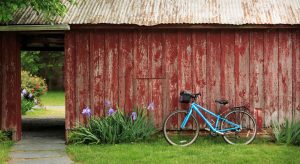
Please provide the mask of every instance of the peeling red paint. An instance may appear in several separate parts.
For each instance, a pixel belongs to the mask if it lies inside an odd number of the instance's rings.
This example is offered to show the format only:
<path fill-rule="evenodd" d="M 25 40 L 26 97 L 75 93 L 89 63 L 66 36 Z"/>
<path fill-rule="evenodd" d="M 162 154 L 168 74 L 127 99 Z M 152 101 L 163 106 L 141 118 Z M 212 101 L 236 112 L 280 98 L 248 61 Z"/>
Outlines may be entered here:
<path fill-rule="evenodd" d="M 261 108 L 255 108 L 254 112 L 254 116 L 256 120 L 257 126 L 257 130 L 260 131 L 262 129 L 263 125 L 263 113 Z"/>
<path fill-rule="evenodd" d="M 179 92 L 184 89 L 203 93 L 198 102 L 213 111 L 217 111 L 214 99 L 222 97 L 229 99 L 231 105 L 247 105 L 258 120 L 259 127 L 269 126 L 272 120 L 280 121 L 284 118 L 294 118 L 300 121 L 300 34 L 299 30 L 291 31 L 286 29 L 268 30 L 188 30 L 138 30 L 114 30 L 73 30 L 65 33 L 65 78 L 66 100 L 66 130 L 74 127 L 77 121 L 85 121 L 81 114 L 82 109 L 87 105 L 92 109 L 94 114 L 103 117 L 106 113 L 104 109 L 104 100 L 108 100 L 124 109 L 126 113 L 131 112 L 134 106 L 146 107 L 152 100 L 155 104 L 153 115 L 156 126 L 160 127 L 165 117 L 172 111 L 185 106 L 178 103 Z M 21 109 L 17 106 L 13 97 L 19 97 L 19 85 L 16 81 L 19 60 L 15 54 L 19 54 L 18 48 L 11 52 L 11 47 L 16 47 L 15 35 L 0 34 L 2 41 L 0 52 L 1 71 L 0 75 L 1 119 L 1 129 L 14 129 L 18 137 L 20 137 L 20 114 L 13 110 L 9 111 L 6 109 Z M 221 107 L 222 112 L 229 108 Z M 199 123 L 204 126 L 203 122 Z"/>
<path fill-rule="evenodd" d="M 19 45 L 17 39 L 16 33 L 12 32 L 7 33 L 0 33 L 0 37 L 2 44 L 0 51 L 1 63 L 1 78 L 0 76 L 1 82 L 1 93 L 0 102 L 1 121 L 0 126 L 1 124 L 1 129 L 7 130 L 11 130 L 12 134 L 13 140 L 21 140 L 21 99 L 20 95 L 21 83 L 21 73 L 20 52 Z"/>
<path fill-rule="evenodd" d="M 282 75 L 282 81 L 278 81 L 279 73 L 284 71 L 293 72 L 290 67 L 285 64 L 279 64 L 278 58 L 284 57 L 284 59 L 291 57 L 284 52 L 292 51 L 292 46 L 282 47 L 283 56 L 278 56 L 281 51 L 277 51 L 279 47 L 278 34 L 285 36 L 289 33 L 287 30 L 279 31 L 270 31 L 262 30 L 258 31 L 234 30 L 228 30 L 224 31 L 218 30 L 211 31 L 197 30 L 189 31 L 183 30 L 161 31 L 143 30 L 121 31 L 115 30 L 108 33 L 105 31 L 93 31 L 93 36 L 104 32 L 106 37 L 101 39 L 106 46 L 103 51 L 105 63 L 103 68 L 106 72 L 101 80 L 105 80 L 104 91 L 105 96 L 101 98 L 100 94 L 94 98 L 94 103 L 98 99 L 102 100 L 109 97 L 119 103 L 120 106 L 125 106 L 125 111 L 129 113 L 134 105 L 146 107 L 150 101 L 154 101 L 157 106 L 154 117 L 157 126 L 159 127 L 163 120 L 170 112 L 180 108 L 186 108 L 178 103 L 178 96 L 180 91 L 184 89 L 194 91 L 200 91 L 202 95 L 199 100 L 200 103 L 216 112 L 216 106 L 214 99 L 222 97 L 230 100 L 231 106 L 238 105 L 244 105 L 249 107 L 251 113 L 255 114 L 255 108 L 259 108 L 263 111 L 260 115 L 262 125 L 269 126 L 271 119 L 279 120 L 279 117 L 285 117 L 285 113 L 279 111 L 279 105 L 289 106 L 289 103 L 294 102 L 292 110 L 288 115 L 295 112 L 297 106 L 296 101 L 298 100 L 295 96 L 298 92 L 299 88 L 297 83 L 293 83 L 293 100 L 287 99 L 289 101 L 278 102 L 280 94 L 286 95 L 291 90 L 284 87 L 280 91 L 280 85 L 285 86 L 291 85 L 290 76 Z M 281 39 L 281 46 L 292 44 L 286 43 L 287 39 Z M 109 64 L 119 63 L 111 68 L 110 69 Z M 296 79 L 298 75 L 293 73 L 293 78 Z M 222 112 L 229 108 L 221 107 Z M 97 38 L 93 38 L 93 42 L 97 43 Z M 97 79 L 94 80 L 91 84 L 97 83 Z M 299 44 L 292 40 L 293 45 Z M 89 52 L 96 56 L 98 53 Z M 94 56 L 94 60 L 101 60 Z M 297 55 L 293 57 L 293 63 Z M 97 91 L 101 91 L 97 88 L 93 94 Z M 299 39 L 294 36 L 293 40 Z M 94 70 L 95 73 L 101 70 Z"/>

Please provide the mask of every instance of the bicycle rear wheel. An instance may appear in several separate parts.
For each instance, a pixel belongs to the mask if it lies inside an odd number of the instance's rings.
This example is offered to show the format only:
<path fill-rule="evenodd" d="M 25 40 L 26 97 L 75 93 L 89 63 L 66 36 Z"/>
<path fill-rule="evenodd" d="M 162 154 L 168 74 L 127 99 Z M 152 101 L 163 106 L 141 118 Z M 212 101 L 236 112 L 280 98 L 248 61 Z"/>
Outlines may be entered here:
<path fill-rule="evenodd" d="M 172 113 L 165 119 L 163 129 L 165 138 L 169 144 L 173 145 L 182 146 L 187 146 L 191 144 L 197 139 L 199 132 L 199 128 L 198 123 L 195 117 L 192 114 L 188 121 L 185 127 L 184 128 L 180 128 L 180 126 L 187 114 L 187 111 L 180 110 Z"/>
<path fill-rule="evenodd" d="M 227 114 L 224 118 L 232 122 L 241 126 L 241 128 L 242 129 L 229 131 L 224 133 L 223 137 L 226 142 L 230 144 L 247 144 L 251 143 L 254 139 L 255 138 L 257 129 L 255 120 L 248 112 L 240 110 L 236 110 Z M 223 121 L 222 120 L 221 129 L 225 129 L 230 128 L 233 126 Z"/>

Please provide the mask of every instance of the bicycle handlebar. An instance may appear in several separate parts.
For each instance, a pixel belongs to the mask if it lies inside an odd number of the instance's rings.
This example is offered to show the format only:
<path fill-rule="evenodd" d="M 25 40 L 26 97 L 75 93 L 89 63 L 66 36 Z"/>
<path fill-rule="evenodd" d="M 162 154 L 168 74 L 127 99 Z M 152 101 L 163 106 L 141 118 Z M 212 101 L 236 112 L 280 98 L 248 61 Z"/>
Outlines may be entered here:
<path fill-rule="evenodd" d="M 191 98 L 197 99 L 200 95 L 201 97 L 201 93 L 200 92 L 198 93 L 190 95 L 193 97 Z"/>
<path fill-rule="evenodd" d="M 198 93 L 196 93 L 194 94 L 189 91 L 186 91 L 184 90 L 180 92 L 180 95 L 187 95 L 196 100 L 201 94 L 200 92 Z"/>

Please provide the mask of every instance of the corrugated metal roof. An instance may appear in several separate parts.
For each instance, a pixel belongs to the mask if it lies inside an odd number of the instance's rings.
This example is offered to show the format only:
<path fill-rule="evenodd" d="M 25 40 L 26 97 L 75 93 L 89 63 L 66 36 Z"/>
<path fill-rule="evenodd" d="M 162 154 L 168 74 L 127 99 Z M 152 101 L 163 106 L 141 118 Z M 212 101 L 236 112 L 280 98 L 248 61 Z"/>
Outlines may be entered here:
<path fill-rule="evenodd" d="M 54 23 L 61 24 L 98 24 L 102 23 L 109 24 L 135 24 L 148 26 L 162 24 L 231 24 L 235 25 L 250 24 L 300 24 L 300 0 L 77 0 L 77 5 L 70 5 L 67 1 L 68 10 L 67 14 L 62 18 L 56 18 Z M 46 22 L 42 19 L 41 15 L 38 15 L 30 8 L 29 8 L 16 12 L 14 20 L 9 24 L 45 24 Z"/>

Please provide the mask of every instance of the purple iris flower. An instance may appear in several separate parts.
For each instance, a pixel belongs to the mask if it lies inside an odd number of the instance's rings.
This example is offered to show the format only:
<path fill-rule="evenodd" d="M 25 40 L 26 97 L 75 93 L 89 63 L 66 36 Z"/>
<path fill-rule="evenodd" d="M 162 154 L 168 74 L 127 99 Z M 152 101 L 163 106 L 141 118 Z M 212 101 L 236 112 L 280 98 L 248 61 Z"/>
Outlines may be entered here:
<path fill-rule="evenodd" d="M 108 111 L 108 116 L 111 116 L 114 112 L 115 114 L 115 110 L 112 108 L 111 107 Z"/>
<path fill-rule="evenodd" d="M 149 103 L 149 104 L 147 108 L 149 110 L 154 110 L 154 102 L 153 102 Z"/>
<path fill-rule="evenodd" d="M 26 89 L 23 89 L 21 93 L 23 94 L 23 96 L 27 94 L 27 93 Z"/>
<path fill-rule="evenodd" d="M 131 117 L 133 121 L 135 121 L 137 117 L 137 116 L 136 112 L 132 112 L 132 113 Z"/>
<path fill-rule="evenodd" d="M 91 115 L 91 111 L 89 107 L 87 105 L 87 107 L 83 109 L 82 114 L 85 116 L 90 117 Z"/>
<path fill-rule="evenodd" d="M 105 107 L 111 107 L 111 102 L 109 100 L 105 100 Z"/>

